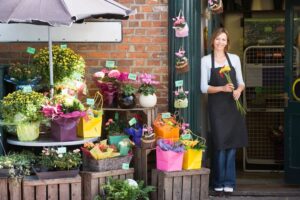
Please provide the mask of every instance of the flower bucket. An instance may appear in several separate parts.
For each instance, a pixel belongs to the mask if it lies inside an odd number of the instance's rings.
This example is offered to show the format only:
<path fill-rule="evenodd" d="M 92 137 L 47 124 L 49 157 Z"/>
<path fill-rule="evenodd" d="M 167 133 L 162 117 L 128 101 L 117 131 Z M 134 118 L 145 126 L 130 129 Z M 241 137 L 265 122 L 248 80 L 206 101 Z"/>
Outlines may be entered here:
<path fill-rule="evenodd" d="M 158 145 L 156 148 L 156 157 L 157 169 L 164 171 L 178 171 L 182 170 L 183 156 L 184 155 L 183 153 L 179 153 L 172 151 L 163 151 Z"/>
<path fill-rule="evenodd" d="M 17 132 L 18 140 L 21 141 L 32 141 L 36 140 L 39 136 L 39 132 L 40 122 L 35 122 L 33 123 L 18 124 L 17 127 Z"/>
<path fill-rule="evenodd" d="M 192 149 L 188 149 L 188 150 L 184 152 L 183 161 L 183 169 L 188 170 L 195 169 L 199 169 L 201 168 L 202 156 L 203 151 L 202 150 Z"/>
<path fill-rule="evenodd" d="M 174 102 L 174 107 L 177 108 L 187 108 L 188 106 L 188 98 L 184 98 L 186 99 L 176 99 Z"/>
<path fill-rule="evenodd" d="M 128 139 L 130 137 L 127 135 L 114 135 L 116 136 L 111 135 L 113 136 L 108 136 L 108 140 L 109 144 L 112 144 L 117 146 L 118 148 L 118 143 L 124 139 Z"/>
<path fill-rule="evenodd" d="M 155 106 L 157 102 L 157 97 L 155 93 L 151 95 L 144 95 L 142 93 L 139 97 L 139 103 L 142 107 L 146 108 L 150 108 Z"/>
<path fill-rule="evenodd" d="M 86 138 L 99 137 L 101 136 L 102 120 L 102 116 L 98 117 L 96 117 L 89 119 L 85 117 L 81 117 L 78 124 L 77 129 L 77 134 L 79 137 Z"/>
<path fill-rule="evenodd" d="M 53 119 L 51 122 L 51 130 L 52 138 L 57 141 L 73 141 L 77 139 L 77 124 L 80 117 L 67 118 L 59 117 L 60 118 Z"/>
<path fill-rule="evenodd" d="M 179 133 L 180 129 L 178 125 L 175 125 L 176 124 L 176 120 L 174 118 L 164 119 L 166 121 L 162 123 L 162 118 L 161 113 L 154 121 L 153 125 L 154 127 L 154 131 L 156 135 L 156 139 L 170 139 L 174 141 L 179 139 Z M 174 125 L 169 124 L 171 123 L 174 124 Z M 170 123 L 168 123 L 169 121 Z"/>

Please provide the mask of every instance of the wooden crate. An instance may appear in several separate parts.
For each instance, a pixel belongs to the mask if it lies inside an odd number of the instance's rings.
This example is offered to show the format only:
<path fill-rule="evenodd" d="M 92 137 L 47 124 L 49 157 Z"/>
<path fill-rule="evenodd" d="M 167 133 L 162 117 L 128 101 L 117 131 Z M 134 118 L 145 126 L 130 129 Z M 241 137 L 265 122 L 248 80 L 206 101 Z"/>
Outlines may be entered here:
<path fill-rule="evenodd" d="M 134 170 L 135 169 L 131 168 L 127 170 L 114 170 L 103 172 L 91 172 L 83 171 L 79 173 L 82 177 L 82 191 L 83 191 L 82 195 L 82 199 L 87 200 L 91 200 L 93 199 L 100 193 L 101 185 L 107 183 L 109 177 L 111 177 L 114 179 L 119 179 L 124 180 L 129 178 L 131 179 L 133 178 Z"/>
<path fill-rule="evenodd" d="M 149 176 L 151 179 L 151 170 L 152 168 L 156 168 L 155 163 L 151 163 L 149 162 L 154 158 L 150 158 L 152 152 L 155 153 L 155 148 L 150 149 L 138 148 L 134 148 L 133 152 L 134 154 L 133 159 L 133 163 L 135 171 L 135 176 L 134 176 L 136 180 L 143 180 L 145 185 L 149 185 L 150 184 L 149 180 Z M 155 161 L 155 156 L 154 159 Z"/>
<path fill-rule="evenodd" d="M 40 180 L 35 176 L 24 177 L 23 181 L 23 185 L 22 183 L 23 191 L 23 199 L 26 200 L 44 200 L 48 199 L 55 200 L 61 199 L 60 200 L 64 199 L 73 200 L 81 200 L 81 194 L 82 196 L 81 187 L 81 178 L 78 174 L 76 177 L 72 178 L 49 179 Z"/>
<path fill-rule="evenodd" d="M 0 200 L 21 200 L 22 198 L 22 179 L 16 179 L 4 177 L 0 177 Z"/>
<path fill-rule="evenodd" d="M 203 168 L 199 170 L 187 170 L 171 172 L 164 172 L 159 170 L 153 169 L 152 172 L 152 185 L 156 187 L 156 191 L 152 193 L 152 199 L 155 200 L 204 200 L 208 199 L 209 185 L 209 176 L 210 170 L 206 168 Z"/>

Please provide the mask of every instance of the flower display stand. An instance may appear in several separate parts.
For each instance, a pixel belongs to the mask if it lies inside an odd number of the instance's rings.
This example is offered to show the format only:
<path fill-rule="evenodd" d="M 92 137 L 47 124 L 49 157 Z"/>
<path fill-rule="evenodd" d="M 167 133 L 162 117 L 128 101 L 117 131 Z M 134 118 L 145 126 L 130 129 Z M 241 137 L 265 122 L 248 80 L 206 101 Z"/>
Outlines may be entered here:
<path fill-rule="evenodd" d="M 84 171 L 80 172 L 80 174 L 82 178 L 82 191 L 83 191 L 82 195 L 82 199 L 85 200 L 89 200 L 93 199 L 99 194 L 101 189 L 101 185 L 107 183 L 109 177 L 111 177 L 114 179 L 121 179 L 123 180 L 131 178 L 129 179 L 133 179 L 134 170 L 133 168 L 129 168 L 131 169 L 114 170 L 102 172 L 92 172 Z"/>
<path fill-rule="evenodd" d="M 134 148 L 133 151 L 134 156 L 133 157 L 133 161 L 135 172 L 135 179 L 138 180 L 143 180 L 145 185 L 149 185 L 150 183 L 148 178 L 152 176 L 150 174 L 152 169 L 156 168 L 155 160 L 156 152 L 156 148 L 147 149 L 141 148 Z"/>
<path fill-rule="evenodd" d="M 209 176 L 210 170 L 206 168 L 203 168 L 199 170 L 186 170 L 170 172 L 164 172 L 159 170 L 153 169 L 152 172 L 152 185 L 156 187 L 158 190 L 152 193 L 152 199 L 155 200 L 197 200 L 208 200 L 209 198 L 208 194 L 209 190 Z"/>
<path fill-rule="evenodd" d="M 23 195 L 22 195 L 24 200 L 29 200 L 52 199 L 62 199 L 77 200 L 81 200 L 82 191 L 81 190 L 81 178 L 78 174 L 78 176 L 71 178 L 56 179 L 38 180 L 36 176 L 29 176 L 24 178 L 23 181 L 22 185 L 23 189 Z"/>

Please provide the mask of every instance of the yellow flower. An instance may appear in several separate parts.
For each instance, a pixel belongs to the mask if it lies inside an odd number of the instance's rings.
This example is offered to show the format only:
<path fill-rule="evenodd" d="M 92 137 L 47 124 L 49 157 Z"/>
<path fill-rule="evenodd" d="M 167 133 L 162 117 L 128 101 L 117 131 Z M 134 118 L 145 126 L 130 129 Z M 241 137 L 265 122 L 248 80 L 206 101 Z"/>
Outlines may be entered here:
<path fill-rule="evenodd" d="M 228 72 L 232 69 L 228 66 L 224 66 L 220 69 L 219 73 L 221 74 L 222 73 Z"/>

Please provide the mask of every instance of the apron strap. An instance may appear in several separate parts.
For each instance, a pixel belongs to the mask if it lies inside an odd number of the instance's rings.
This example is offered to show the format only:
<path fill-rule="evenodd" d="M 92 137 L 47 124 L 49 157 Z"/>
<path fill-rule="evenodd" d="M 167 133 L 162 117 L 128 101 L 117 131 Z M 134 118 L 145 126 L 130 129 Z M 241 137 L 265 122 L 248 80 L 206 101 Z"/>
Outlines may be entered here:
<path fill-rule="evenodd" d="M 214 56 L 214 52 L 212 51 L 211 55 L 212 69 L 216 68 L 215 67 Z"/>
<path fill-rule="evenodd" d="M 227 60 L 230 67 L 233 68 L 233 66 L 231 62 L 227 53 L 226 51 L 225 54 Z"/>

